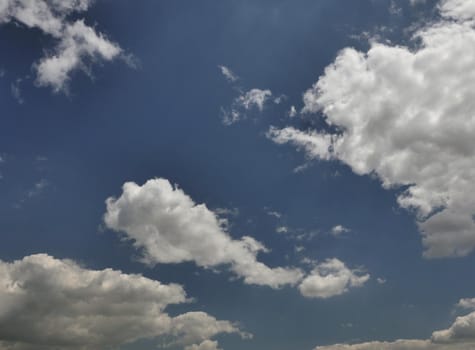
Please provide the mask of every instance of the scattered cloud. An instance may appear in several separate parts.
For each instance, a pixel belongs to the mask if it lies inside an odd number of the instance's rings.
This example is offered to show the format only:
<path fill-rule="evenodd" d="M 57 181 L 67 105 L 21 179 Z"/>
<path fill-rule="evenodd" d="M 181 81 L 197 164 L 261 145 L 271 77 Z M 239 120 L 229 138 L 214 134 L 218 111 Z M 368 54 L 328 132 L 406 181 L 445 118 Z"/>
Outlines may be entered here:
<path fill-rule="evenodd" d="M 50 184 L 46 179 L 42 179 L 36 183 L 35 184 L 33 188 L 27 193 L 27 197 L 31 198 L 39 195 L 43 193 L 44 191 Z"/>
<path fill-rule="evenodd" d="M 317 265 L 313 270 L 301 283 L 298 288 L 303 296 L 310 298 L 321 298 L 325 299 L 331 297 L 343 294 L 349 291 L 350 288 L 360 287 L 366 283 L 370 278 L 370 274 L 362 274 L 361 271 L 355 270 L 351 270 L 341 261 L 337 259 L 329 259 Z"/>
<path fill-rule="evenodd" d="M 387 281 L 386 279 L 382 278 L 377 278 L 377 283 L 381 285 L 386 283 Z"/>
<path fill-rule="evenodd" d="M 166 285 L 139 275 L 126 274 L 112 269 L 98 270 L 90 270 L 80 266 L 71 260 L 59 260 L 44 254 L 28 256 L 11 263 L 0 261 L 0 294 L 2 301 L 0 308 L 0 349 L 10 350 L 59 349 L 72 349 L 83 350 L 113 348 L 142 339 L 160 340 L 163 336 L 169 341 L 185 345 L 200 344 L 220 333 L 236 333 L 247 338 L 235 325 L 227 321 L 220 321 L 203 312 L 189 312 L 171 318 L 164 310 L 169 305 L 189 302 L 181 285 L 171 284 Z"/>
<path fill-rule="evenodd" d="M 36 73 L 36 85 L 41 86 L 47 86 L 52 88 L 54 92 L 66 91 L 73 72 L 79 69 L 89 74 L 88 64 L 98 60 L 111 61 L 122 54 L 121 48 L 91 27 L 85 24 L 82 19 L 70 20 L 69 16 L 87 11 L 93 2 L 92 0 L 66 0 L 62 1 L 54 0 L 49 1 L 45 0 L 32 1 L 28 0 L 1 0 L 0 5 L 0 25 L 12 22 L 19 24 L 27 28 L 37 29 L 54 38 L 58 43 L 54 50 L 32 65 Z"/>
<path fill-rule="evenodd" d="M 255 88 L 245 92 L 244 92 L 233 101 L 231 108 L 227 109 L 222 108 L 222 120 L 225 125 L 231 125 L 239 121 L 247 118 L 247 113 L 255 108 L 258 112 L 262 112 L 266 103 L 272 100 L 272 92 L 269 90 L 263 90 Z"/>
<path fill-rule="evenodd" d="M 473 196 L 475 180 L 475 125 L 473 114 L 475 107 L 475 50 L 474 7 L 472 1 L 444 0 L 439 7 L 442 17 L 440 21 L 417 31 L 413 37 L 421 43 L 415 48 L 374 43 L 366 53 L 350 48 L 343 49 L 314 86 L 304 94 L 305 113 L 322 112 L 328 127 L 320 130 L 302 130 L 292 127 L 280 129 L 271 126 L 267 136 L 278 144 L 289 143 L 304 151 L 309 159 L 338 160 L 346 164 L 358 175 L 377 175 L 386 189 L 399 188 L 404 190 L 398 197 L 399 206 L 415 211 L 425 250 L 424 257 L 431 258 L 465 256 L 475 249 L 475 200 Z"/>
<path fill-rule="evenodd" d="M 107 203 L 107 212 L 104 219 L 108 228 L 123 233 L 125 238 L 131 240 L 134 246 L 142 252 L 142 262 L 152 265 L 162 263 L 179 263 L 188 261 L 195 262 L 198 266 L 206 268 L 228 265 L 232 272 L 243 279 L 246 284 L 264 285 L 276 288 L 286 285 L 293 285 L 300 281 L 303 275 L 301 269 L 280 267 L 271 268 L 257 260 L 257 254 L 269 251 L 263 244 L 248 236 L 244 237 L 239 240 L 232 239 L 214 212 L 208 209 L 205 204 L 197 204 L 179 188 L 164 179 L 148 180 L 143 186 L 130 182 L 124 184 L 122 195 L 118 198 L 108 198 Z"/>

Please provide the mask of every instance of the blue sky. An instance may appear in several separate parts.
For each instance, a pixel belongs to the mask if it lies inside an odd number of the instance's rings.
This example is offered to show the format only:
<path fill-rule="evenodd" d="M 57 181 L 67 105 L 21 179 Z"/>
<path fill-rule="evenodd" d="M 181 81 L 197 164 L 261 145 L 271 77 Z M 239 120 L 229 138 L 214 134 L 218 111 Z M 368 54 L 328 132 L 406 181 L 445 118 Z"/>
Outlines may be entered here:
<path fill-rule="evenodd" d="M 475 281 L 472 277 L 475 251 L 474 153 L 475 1 L 471 0 L 291 0 L 162 1 L 96 0 L 0 0 L 0 93 L 2 97 L 0 149 L 0 349 L 138 349 L 165 348 L 180 350 L 254 349 L 389 350 L 413 349 L 466 350 L 475 345 Z"/>

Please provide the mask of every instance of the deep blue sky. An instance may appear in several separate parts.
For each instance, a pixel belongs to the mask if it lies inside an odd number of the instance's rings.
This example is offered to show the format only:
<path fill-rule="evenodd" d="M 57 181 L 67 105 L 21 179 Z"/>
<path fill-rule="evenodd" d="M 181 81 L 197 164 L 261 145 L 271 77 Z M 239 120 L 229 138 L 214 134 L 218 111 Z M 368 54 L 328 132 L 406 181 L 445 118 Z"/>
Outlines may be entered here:
<path fill-rule="evenodd" d="M 169 309 L 173 313 L 191 309 L 202 310 L 222 319 L 238 321 L 245 330 L 254 334 L 254 340 L 242 340 L 235 336 L 223 336 L 219 344 L 227 350 L 310 349 L 314 346 L 359 340 L 409 338 L 428 338 L 434 329 L 445 328 L 451 323 L 453 304 L 475 289 L 475 280 L 456 278 L 473 272 L 474 256 L 461 259 L 425 260 L 421 257 L 422 246 L 413 215 L 397 206 L 396 192 L 382 189 L 378 180 L 356 174 L 339 162 L 314 161 L 304 172 L 294 173 L 292 169 L 307 162 L 304 156 L 290 147 L 278 147 L 264 136 L 270 125 L 285 126 L 288 106 L 302 107 L 302 93 L 314 83 L 343 47 L 367 48 L 369 43 L 354 37 L 364 31 L 374 32 L 381 26 L 392 28 L 381 35 L 398 44 L 408 41 L 403 29 L 423 18 L 433 17 L 433 3 L 413 9 L 402 0 L 400 15 L 389 14 L 389 1 L 307 0 L 243 0 L 157 1 L 99 0 L 83 17 L 139 61 L 135 70 L 120 61 L 93 65 L 93 80 L 80 71 L 73 74 L 69 95 L 34 86 L 31 66 L 51 44 L 51 39 L 40 32 L 9 23 L 0 28 L 0 67 L 6 72 L 0 80 L 2 103 L 0 134 L 1 173 L 0 188 L 0 259 L 10 261 L 34 253 L 47 253 L 58 258 L 72 258 L 91 268 L 114 268 L 167 282 L 182 283 L 196 303 Z M 297 265 L 303 256 L 319 260 L 337 257 L 352 266 L 363 266 L 373 277 L 367 284 L 346 294 L 325 300 L 303 298 L 295 288 L 275 290 L 231 281 L 228 272 L 216 274 L 187 263 L 147 268 L 134 260 L 135 251 L 102 225 L 106 197 L 120 196 L 122 183 L 130 180 L 140 184 L 154 177 L 163 177 L 178 185 L 198 203 L 206 203 L 209 208 L 237 208 L 240 215 L 231 218 L 233 238 L 249 234 L 273 250 L 259 258 L 270 265 Z M 222 124 L 220 109 L 231 104 L 237 93 L 217 69 L 222 64 L 240 76 L 241 86 L 271 90 L 287 96 L 284 106 L 273 106 L 248 119 L 229 127 Z M 318 234 L 303 243 L 274 231 L 281 225 Z M 19 85 L 24 102 L 20 104 L 11 93 L 11 84 L 19 78 L 25 78 Z M 352 231 L 337 239 L 327 233 L 339 223 Z M 130 349 L 149 349 L 149 343 L 133 345 Z M 36 193 L 34 185 L 42 181 L 47 185 Z M 266 213 L 273 210 L 282 214 L 280 220 Z M 305 252 L 295 253 L 294 246 L 305 245 Z M 386 279 L 386 284 L 377 284 L 377 277 Z"/>

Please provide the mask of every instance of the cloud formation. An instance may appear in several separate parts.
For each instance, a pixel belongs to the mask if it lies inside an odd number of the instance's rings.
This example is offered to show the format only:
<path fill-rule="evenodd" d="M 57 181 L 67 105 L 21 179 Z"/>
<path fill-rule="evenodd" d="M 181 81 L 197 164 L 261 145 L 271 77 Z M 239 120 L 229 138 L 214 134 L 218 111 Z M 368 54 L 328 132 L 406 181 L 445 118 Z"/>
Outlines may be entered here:
<path fill-rule="evenodd" d="M 370 278 L 369 274 L 363 274 L 359 271 L 355 270 L 351 270 L 341 261 L 337 259 L 329 259 L 324 262 L 317 265 L 313 270 L 301 283 L 298 288 L 303 296 L 310 298 L 322 298 L 324 299 L 346 293 L 351 288 L 356 287 L 360 287 L 366 283 Z"/>
<path fill-rule="evenodd" d="M 273 95 L 271 91 L 267 89 L 265 90 L 255 88 L 246 92 L 242 92 L 240 96 L 236 97 L 233 102 L 231 107 L 228 109 L 222 109 L 222 120 L 225 125 L 231 125 L 241 120 L 246 118 L 248 112 L 254 109 L 260 112 L 262 112 L 266 103 L 271 100 Z M 276 98 L 273 103 L 278 103 Z"/>
<path fill-rule="evenodd" d="M 187 302 L 186 294 L 181 286 L 174 284 L 166 285 L 139 275 L 128 275 L 112 269 L 107 269 L 98 271 L 86 269 L 69 260 L 59 260 L 44 254 L 29 256 L 11 263 L 0 261 L 0 350 L 64 349 L 85 350 L 112 348 L 141 339 L 154 339 L 164 336 L 183 345 L 199 344 L 220 333 L 240 333 L 236 326 L 227 321 L 220 321 L 203 312 L 190 312 L 171 318 L 164 310 L 169 304 L 178 304 Z"/>
<path fill-rule="evenodd" d="M 311 298 L 327 298 L 345 293 L 351 288 L 362 286 L 369 278 L 368 274 L 361 274 L 356 270 L 349 270 L 344 263 L 337 259 L 330 259 L 316 266 L 307 277 L 300 268 L 278 267 L 272 268 L 258 261 L 257 254 L 269 251 L 263 244 L 248 236 L 243 237 L 239 240 L 232 239 L 227 231 L 226 222 L 219 219 L 218 215 L 207 208 L 205 204 L 197 204 L 182 190 L 165 179 L 153 179 L 140 186 L 132 182 L 125 183 L 120 197 L 107 199 L 107 211 L 103 219 L 107 227 L 122 234 L 124 238 L 133 242 L 134 247 L 141 252 L 141 261 L 147 264 L 193 262 L 198 266 L 205 268 L 228 266 L 230 270 L 247 284 L 267 286 L 277 288 L 287 285 L 297 285 L 302 295 Z"/>
<path fill-rule="evenodd" d="M 304 274 L 300 269 L 279 267 L 271 268 L 257 260 L 258 253 L 268 251 L 265 246 L 251 237 L 246 236 L 238 240 L 233 240 L 226 231 L 226 227 L 216 214 L 207 208 L 205 204 L 197 204 L 182 190 L 174 186 L 167 179 L 155 179 L 147 181 L 143 186 L 130 182 L 123 184 L 123 194 L 118 198 L 107 198 L 107 210 L 104 219 L 108 228 L 123 233 L 124 237 L 133 241 L 133 246 L 142 252 L 142 261 L 148 264 L 193 262 L 200 267 L 209 268 L 227 264 L 233 273 L 242 278 L 246 284 L 264 285 L 276 288 L 286 285 L 293 285 L 299 282 Z"/>
<path fill-rule="evenodd" d="M 303 150 L 309 158 L 328 160 L 335 159 L 347 164 L 358 175 L 376 174 L 385 188 L 404 188 L 398 199 L 399 206 L 415 212 L 425 248 L 424 256 L 431 258 L 465 256 L 475 249 L 475 198 L 472 194 L 475 190 L 475 89 L 475 32 L 473 19 L 475 6 L 473 1 L 445 0 L 438 4 L 442 19 L 438 22 L 417 31 L 414 36 L 419 42 L 415 48 L 373 43 L 368 52 L 360 52 L 352 48 L 342 50 L 333 64 L 328 67 L 315 85 L 304 94 L 304 112 L 313 113 L 322 112 L 328 127 L 321 130 L 299 130 L 293 127 L 269 130 L 268 137 L 278 144 L 289 143 Z"/>
<path fill-rule="evenodd" d="M 448 329 L 437 331 L 432 333 L 431 339 L 421 340 L 405 340 L 401 339 L 393 342 L 380 342 L 376 341 L 350 345 L 351 344 L 339 344 L 328 346 L 318 346 L 314 350 L 469 350 L 475 348 L 475 312 L 466 315 L 458 317 L 455 321 Z"/>
<path fill-rule="evenodd" d="M 92 5 L 93 0 L 39 0 L 35 1 L 27 0 L 0 0 L 0 24 L 12 22 L 20 24 L 28 28 L 38 29 L 57 40 L 58 44 L 55 49 L 33 65 L 36 75 L 36 83 L 40 86 L 47 86 L 52 88 L 54 92 L 66 91 L 72 72 L 78 69 L 89 72 L 88 63 L 98 60 L 110 61 L 118 57 L 122 52 L 121 48 L 116 44 L 108 40 L 105 36 L 86 24 L 81 19 L 73 21 L 67 19 L 71 14 L 85 12 Z"/>

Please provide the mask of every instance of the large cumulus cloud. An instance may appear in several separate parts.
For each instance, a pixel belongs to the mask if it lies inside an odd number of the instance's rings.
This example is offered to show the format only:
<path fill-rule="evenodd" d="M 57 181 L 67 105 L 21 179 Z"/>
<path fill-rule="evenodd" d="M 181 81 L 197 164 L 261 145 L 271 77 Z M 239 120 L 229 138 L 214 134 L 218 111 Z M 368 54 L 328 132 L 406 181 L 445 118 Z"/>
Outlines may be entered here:
<path fill-rule="evenodd" d="M 376 174 L 385 188 L 406 187 L 397 199 L 401 207 L 413 210 L 416 214 L 425 249 L 424 256 L 431 258 L 468 255 L 475 247 L 475 196 L 475 88 L 475 32 L 473 21 L 475 1 L 444 0 L 439 5 L 441 20 L 415 32 L 416 48 L 374 43 L 366 53 L 350 48 L 343 49 L 313 87 L 304 94 L 304 113 L 322 112 L 326 122 L 335 131 L 315 130 L 300 130 L 293 127 L 270 129 L 268 136 L 278 143 L 290 143 L 304 150 L 309 157 L 327 160 L 337 159 L 350 166 L 355 173 L 362 175 Z"/>
<path fill-rule="evenodd" d="M 29 350 L 38 349 L 50 350 L 55 349 L 109 349 L 141 339 L 154 339 L 165 336 L 173 341 L 188 346 L 202 343 L 220 333 L 241 333 L 235 325 L 227 321 L 220 321 L 203 312 L 189 312 L 173 317 L 164 312 L 167 305 L 187 302 L 186 294 L 181 286 L 174 284 L 165 284 L 137 275 L 129 275 L 110 269 L 97 271 L 84 268 L 69 260 L 59 260 L 47 255 L 32 255 L 10 263 L 0 261 L 0 348 Z"/>
<path fill-rule="evenodd" d="M 232 239 L 216 214 L 207 208 L 205 204 L 197 204 L 185 193 L 179 188 L 172 186 L 168 180 L 162 179 L 148 180 L 143 186 L 130 182 L 124 184 L 122 195 L 118 198 L 108 198 L 107 203 L 107 212 L 105 216 L 105 223 L 109 228 L 124 233 L 125 237 L 133 241 L 134 246 L 143 252 L 142 260 L 148 264 L 194 262 L 199 266 L 207 268 L 222 265 L 229 265 L 231 270 L 248 284 L 265 285 L 277 288 L 287 284 L 294 285 L 302 278 L 302 273 L 299 269 L 278 267 L 271 268 L 257 260 L 257 253 L 267 251 L 265 246 L 251 237 L 246 236 L 239 240 Z"/>
<path fill-rule="evenodd" d="M 258 254 L 268 252 L 267 248 L 252 237 L 246 236 L 238 240 L 231 237 L 219 217 L 204 204 L 197 204 L 181 189 L 172 185 L 167 179 L 152 179 L 141 186 L 132 182 L 125 183 L 120 197 L 107 199 L 107 211 L 104 218 L 107 227 L 123 234 L 125 238 L 131 240 L 133 245 L 142 252 L 142 261 L 148 264 L 194 262 L 200 267 L 209 268 L 224 265 L 229 266 L 230 270 L 248 284 L 269 286 L 276 289 L 286 285 L 297 285 L 302 295 L 313 298 L 327 298 L 342 294 L 352 288 L 362 286 L 369 278 L 369 274 L 362 274 L 358 271 L 349 269 L 344 263 L 337 259 L 331 259 L 318 263 L 307 277 L 301 268 L 277 267 L 270 267 L 257 260 Z"/>

